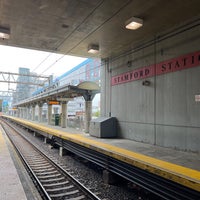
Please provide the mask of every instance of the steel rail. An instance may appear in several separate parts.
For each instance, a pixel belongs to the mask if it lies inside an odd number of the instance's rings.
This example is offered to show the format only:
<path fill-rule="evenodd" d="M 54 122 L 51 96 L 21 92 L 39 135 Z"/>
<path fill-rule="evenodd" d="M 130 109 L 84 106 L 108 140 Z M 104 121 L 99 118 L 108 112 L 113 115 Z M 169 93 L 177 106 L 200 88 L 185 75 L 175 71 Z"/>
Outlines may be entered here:
<path fill-rule="evenodd" d="M 4 131 L 8 137 L 10 141 L 15 149 L 17 153 L 20 157 L 25 167 L 33 181 L 39 192 L 42 198 L 46 200 L 51 200 L 51 199 L 48 194 L 45 190 L 44 188 L 35 174 L 27 162 L 23 155 L 20 151 L 19 149 L 14 143 L 12 139 L 8 133 L 7 135 L 7 130 L 4 125 L 3 125 L 1 121 L 0 123 Z"/>
<path fill-rule="evenodd" d="M 56 163 L 50 159 L 47 155 L 39 150 L 38 149 L 36 145 L 32 144 L 30 140 L 23 135 L 21 135 L 17 129 L 11 126 L 6 122 L 4 120 L 4 124 L 5 123 L 22 137 L 30 144 L 32 145 L 34 149 L 38 151 L 43 157 L 51 163 L 54 167 L 59 169 L 59 173 L 60 172 L 69 178 L 72 183 L 82 191 L 85 195 L 87 199 L 96 200 L 100 200 L 98 197 L 89 190 L 82 184 L 76 179 L 71 175 L 64 169 Z M 26 166 L 28 170 L 29 171 L 39 187 L 42 194 L 42 197 L 46 200 L 50 200 L 52 199 L 40 181 L 37 176 L 29 165 L 28 163 L 19 149 L 14 143 L 12 140 L 12 138 L 10 138 L 8 134 L 7 134 L 12 143 L 16 149 L 18 153 L 22 159 Z M 5 132 L 7 131 L 5 127 L 6 126 L 2 124 L 2 126 Z"/>

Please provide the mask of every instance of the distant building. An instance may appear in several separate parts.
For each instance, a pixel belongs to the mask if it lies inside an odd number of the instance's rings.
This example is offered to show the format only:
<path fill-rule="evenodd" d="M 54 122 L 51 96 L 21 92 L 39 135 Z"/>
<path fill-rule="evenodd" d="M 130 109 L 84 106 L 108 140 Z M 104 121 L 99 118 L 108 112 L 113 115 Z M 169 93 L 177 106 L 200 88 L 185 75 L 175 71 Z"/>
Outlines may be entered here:
<path fill-rule="evenodd" d="M 16 93 L 13 96 L 13 103 L 15 103 L 25 99 L 29 97 L 30 97 L 30 92 L 29 94 L 30 89 L 30 85 L 26 84 L 17 83 L 16 89 Z M 30 77 L 28 76 L 18 76 L 17 82 L 23 82 L 25 83 L 30 82 Z M 19 68 L 19 69 L 18 73 L 21 74 L 30 75 L 30 69 L 28 68 Z"/>
<path fill-rule="evenodd" d="M 18 74 L 19 73 L 20 75 L 18 77 L 17 82 L 22 82 L 25 84 L 19 83 L 17 83 L 16 89 L 16 93 L 13 94 L 13 104 L 23 100 L 29 98 L 33 92 L 34 91 L 38 88 L 37 87 L 36 85 L 27 84 L 31 82 L 35 83 L 35 82 L 41 81 L 35 78 L 36 77 L 31 77 L 31 75 L 37 75 L 36 73 L 32 73 L 29 68 L 19 68 Z M 29 75 L 27 76 L 22 76 L 24 75 Z"/>
<path fill-rule="evenodd" d="M 55 79 L 57 80 L 54 81 L 58 81 L 60 86 L 63 85 L 68 84 L 73 85 L 77 85 L 82 82 L 85 81 L 91 81 L 96 82 L 99 86 L 100 82 L 100 70 L 101 60 L 97 58 L 93 58 L 95 59 L 88 59 L 76 66 L 62 75 Z"/>

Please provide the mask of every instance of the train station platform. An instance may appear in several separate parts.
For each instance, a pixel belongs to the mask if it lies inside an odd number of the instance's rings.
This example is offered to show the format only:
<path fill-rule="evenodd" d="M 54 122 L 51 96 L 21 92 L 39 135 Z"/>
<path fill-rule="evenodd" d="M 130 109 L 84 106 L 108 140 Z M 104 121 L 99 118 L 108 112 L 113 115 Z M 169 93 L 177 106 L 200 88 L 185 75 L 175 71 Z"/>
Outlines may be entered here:
<path fill-rule="evenodd" d="M 13 199 L 20 200 L 25 200 L 27 199 L 22 185 L 15 166 L 11 157 L 5 138 L 4 132 L 0 126 L 0 199 L 3 200 L 9 200 Z"/>
<path fill-rule="evenodd" d="M 38 123 L 34 121 L 30 121 L 13 117 L 5 116 L 9 119 L 25 126 L 30 127 L 35 130 L 42 131 L 48 135 L 52 135 L 60 138 L 80 145 L 104 154 L 118 160 L 129 164 L 156 175 L 177 183 L 184 186 L 194 190 L 200 192 L 200 156 L 196 153 L 179 151 L 174 149 L 165 148 L 148 144 L 137 142 L 131 140 L 114 138 L 108 139 L 97 138 L 89 135 L 77 130 L 69 128 L 62 128 L 58 126 L 53 126 L 42 123 Z"/>

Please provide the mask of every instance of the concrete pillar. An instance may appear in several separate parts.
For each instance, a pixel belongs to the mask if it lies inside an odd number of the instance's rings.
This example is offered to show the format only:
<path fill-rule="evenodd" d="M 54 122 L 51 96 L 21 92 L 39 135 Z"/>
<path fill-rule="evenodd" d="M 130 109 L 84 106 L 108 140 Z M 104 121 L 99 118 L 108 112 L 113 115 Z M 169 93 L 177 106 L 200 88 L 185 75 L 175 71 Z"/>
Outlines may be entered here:
<path fill-rule="evenodd" d="M 26 119 L 30 120 L 29 119 L 29 107 L 26 107 Z"/>
<path fill-rule="evenodd" d="M 32 105 L 32 119 L 34 122 L 35 118 L 35 105 Z"/>
<path fill-rule="evenodd" d="M 21 118 L 25 117 L 24 116 L 24 110 L 22 106 L 21 111 Z"/>
<path fill-rule="evenodd" d="M 44 138 L 44 142 L 46 145 L 47 141 L 47 138 L 45 136 Z"/>
<path fill-rule="evenodd" d="M 66 118 L 67 114 L 67 104 L 68 102 L 67 101 L 63 101 L 62 103 L 61 101 L 61 117 L 60 115 L 61 119 L 60 118 L 61 122 L 61 126 L 62 128 L 66 128 L 66 124 L 67 116 Z"/>
<path fill-rule="evenodd" d="M 48 125 L 51 125 L 52 111 L 52 105 L 49 105 L 48 103 Z"/>
<path fill-rule="evenodd" d="M 19 118 L 22 118 L 22 111 L 21 107 L 18 108 L 19 112 Z"/>
<path fill-rule="evenodd" d="M 20 118 L 23 118 L 23 108 L 21 106 L 20 111 Z"/>
<path fill-rule="evenodd" d="M 83 96 L 85 100 L 85 132 L 88 133 L 89 133 L 89 129 L 90 123 L 92 116 L 92 101 L 95 96 L 95 92 L 94 92 L 87 90 L 83 95 Z"/>
<path fill-rule="evenodd" d="M 118 179 L 118 176 L 107 170 L 103 170 L 103 182 L 106 184 L 112 184 L 110 185 L 117 183 Z"/>
<path fill-rule="evenodd" d="M 89 131 L 89 127 L 92 116 L 92 101 L 85 101 L 85 132 L 88 133 Z"/>
<path fill-rule="evenodd" d="M 21 106 L 20 111 L 20 118 L 23 118 L 23 108 Z"/>
<path fill-rule="evenodd" d="M 26 119 L 26 109 L 27 108 L 23 107 L 23 118 Z"/>
<path fill-rule="evenodd" d="M 38 117 L 38 121 L 41 122 L 42 122 L 42 109 L 43 103 L 39 103 L 38 106 L 39 106 Z"/>
<path fill-rule="evenodd" d="M 111 110 L 111 94 L 112 94 L 111 90 L 111 86 L 110 81 L 111 83 L 111 78 L 112 72 L 110 68 L 110 63 L 109 59 L 102 59 L 101 62 L 102 63 L 101 68 L 101 101 L 101 116 L 107 116 L 107 117 L 112 115 Z"/>
<path fill-rule="evenodd" d="M 26 116 L 25 107 L 22 108 L 23 113 L 22 111 L 23 115 L 23 118 L 24 120 Z"/>
<path fill-rule="evenodd" d="M 21 114 L 21 118 L 23 118 L 23 107 L 20 108 Z"/>
<path fill-rule="evenodd" d="M 61 157 L 67 154 L 67 150 L 62 147 L 59 147 L 59 156 L 61 156 Z"/>
<path fill-rule="evenodd" d="M 11 115 L 15 117 L 17 117 L 17 110 L 12 110 L 10 115 L 10 111 L 8 112 L 10 116 Z"/>
<path fill-rule="evenodd" d="M 18 106 L 17 111 L 17 115 L 15 116 L 20 117 L 20 108 Z"/>

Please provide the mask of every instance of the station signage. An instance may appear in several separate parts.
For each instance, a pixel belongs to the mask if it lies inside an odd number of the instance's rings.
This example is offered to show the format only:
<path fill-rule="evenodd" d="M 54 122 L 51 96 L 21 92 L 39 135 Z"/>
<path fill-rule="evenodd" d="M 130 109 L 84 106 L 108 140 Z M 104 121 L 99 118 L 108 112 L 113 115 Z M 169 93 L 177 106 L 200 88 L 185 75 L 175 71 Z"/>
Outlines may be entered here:
<path fill-rule="evenodd" d="M 136 69 L 128 72 L 117 75 L 112 77 L 111 82 L 111 84 L 112 86 L 125 83 L 134 81 L 146 78 L 151 77 L 155 75 L 160 75 L 186 69 L 194 67 L 200 66 L 200 51 L 196 52 L 185 55 L 175 58 L 155 64 Z"/>
<path fill-rule="evenodd" d="M 59 101 L 49 101 L 48 104 L 51 105 L 59 105 Z"/>

